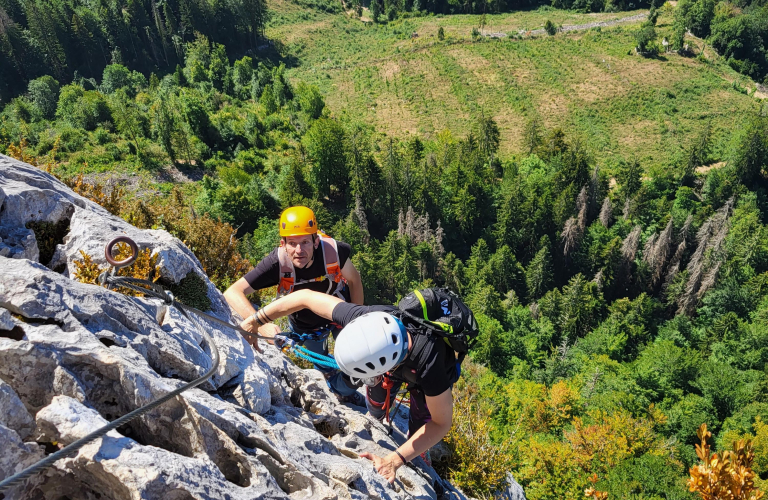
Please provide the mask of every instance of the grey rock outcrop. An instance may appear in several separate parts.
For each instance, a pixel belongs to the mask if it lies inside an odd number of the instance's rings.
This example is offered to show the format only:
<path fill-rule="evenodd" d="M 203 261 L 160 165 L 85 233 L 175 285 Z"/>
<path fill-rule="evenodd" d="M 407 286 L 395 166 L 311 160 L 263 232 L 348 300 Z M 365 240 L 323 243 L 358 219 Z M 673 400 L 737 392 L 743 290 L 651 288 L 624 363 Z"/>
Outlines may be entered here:
<path fill-rule="evenodd" d="M 0 424 L 12 429 L 19 435 L 20 439 L 25 439 L 31 435 L 35 428 L 35 423 L 24 405 L 10 385 L 0 379 Z"/>
<path fill-rule="evenodd" d="M 507 488 L 498 496 L 498 500 L 526 500 L 525 494 L 523 489 L 520 485 L 514 478 L 511 473 L 508 472 L 506 476 Z"/>
<path fill-rule="evenodd" d="M 205 276 L 199 262 L 181 242 L 164 231 L 136 229 L 68 188 L 41 170 L 0 155 L 0 328 L 0 478 L 19 471 L 50 452 L 202 375 L 211 365 L 211 349 L 186 318 L 156 300 L 132 297 L 71 279 L 81 249 L 103 264 L 103 245 L 117 235 L 127 235 L 156 255 L 164 278 L 176 284 L 191 272 Z M 419 459 L 411 466 L 400 468 L 395 485 L 389 485 L 360 454 L 365 451 L 385 455 L 406 437 L 397 427 L 391 437 L 383 425 L 365 415 L 363 409 L 343 406 L 331 395 L 319 371 L 298 369 L 276 348 L 264 344 L 259 355 L 235 331 L 202 322 L 222 356 L 219 369 L 211 381 L 172 400 L 89 445 L 5 494 L 5 499 L 156 499 L 207 499 L 466 498 Z M 70 231 L 58 242 L 51 261 L 42 263 L 32 222 L 59 223 L 67 219 Z M 231 321 L 230 312 L 218 290 L 206 279 L 212 314 Z M 403 410 L 396 420 L 400 429 L 404 428 Z"/>

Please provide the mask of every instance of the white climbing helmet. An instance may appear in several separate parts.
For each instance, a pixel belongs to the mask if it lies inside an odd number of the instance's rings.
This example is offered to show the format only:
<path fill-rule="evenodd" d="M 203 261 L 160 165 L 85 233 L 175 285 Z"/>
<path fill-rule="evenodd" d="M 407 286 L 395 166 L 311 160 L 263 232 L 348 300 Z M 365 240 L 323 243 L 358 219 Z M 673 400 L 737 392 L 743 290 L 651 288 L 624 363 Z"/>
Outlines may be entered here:
<path fill-rule="evenodd" d="M 408 339 L 405 327 L 401 321 L 390 314 L 380 311 L 375 311 L 360 316 L 349 323 L 343 328 L 336 339 L 334 357 L 341 370 L 348 375 L 359 379 L 376 377 L 390 371 L 404 359 L 408 351 Z"/>

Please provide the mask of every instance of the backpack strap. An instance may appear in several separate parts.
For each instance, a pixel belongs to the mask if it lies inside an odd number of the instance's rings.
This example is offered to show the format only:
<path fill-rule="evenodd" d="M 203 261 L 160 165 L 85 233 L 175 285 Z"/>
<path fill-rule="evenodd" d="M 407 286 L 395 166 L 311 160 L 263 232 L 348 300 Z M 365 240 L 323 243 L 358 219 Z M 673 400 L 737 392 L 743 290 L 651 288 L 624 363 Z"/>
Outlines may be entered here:
<path fill-rule="evenodd" d="M 291 259 L 284 247 L 280 246 L 277 250 L 279 265 L 279 279 L 277 291 L 277 298 L 281 297 L 290 293 L 293 291 L 295 284 L 295 269 Z"/>
<path fill-rule="evenodd" d="M 339 262 L 338 249 L 336 240 L 327 236 L 319 236 L 322 250 L 326 274 L 331 280 L 337 283 L 343 279 Z"/>
<path fill-rule="evenodd" d="M 422 307 L 422 312 L 425 320 L 421 323 L 427 328 L 434 331 L 438 328 L 443 335 L 441 335 L 446 344 L 452 349 L 453 349 L 447 336 L 453 333 L 453 326 L 440 322 L 428 320 L 428 310 L 426 302 L 422 294 L 419 290 L 414 290 L 414 294 L 419 301 Z M 412 316 L 406 312 L 409 316 L 414 317 Z"/>
<path fill-rule="evenodd" d="M 429 320 L 428 314 L 428 310 L 427 306 L 426 301 L 423 296 L 419 290 L 414 290 L 415 295 L 421 304 L 424 318 L 424 322 L 430 325 L 434 328 L 441 330 L 444 334 L 448 335 L 453 334 L 453 327 L 445 323 L 434 321 Z"/>
<path fill-rule="evenodd" d="M 324 263 L 326 271 L 326 276 L 329 280 L 329 286 L 326 293 L 331 293 L 334 282 L 338 285 L 334 294 L 340 298 L 345 299 L 341 294 L 346 284 L 346 281 L 341 272 L 341 268 L 339 263 L 338 248 L 336 240 L 328 236 L 323 233 L 319 233 Z"/>

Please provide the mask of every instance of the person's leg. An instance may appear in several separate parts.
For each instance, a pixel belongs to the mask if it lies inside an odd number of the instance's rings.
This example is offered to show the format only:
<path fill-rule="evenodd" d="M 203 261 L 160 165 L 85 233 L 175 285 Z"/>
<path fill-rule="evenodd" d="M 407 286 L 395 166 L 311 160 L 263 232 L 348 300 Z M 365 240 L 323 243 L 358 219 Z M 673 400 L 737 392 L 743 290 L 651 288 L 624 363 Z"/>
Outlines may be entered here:
<path fill-rule="evenodd" d="M 431 415 L 426 403 L 425 394 L 419 389 L 413 388 L 409 388 L 410 392 L 409 434 L 409 437 L 431 420 Z M 426 462 L 428 466 L 432 466 L 431 458 L 429 454 L 429 449 L 420 455 L 422 459 Z"/>
<path fill-rule="evenodd" d="M 431 420 L 431 415 L 427 406 L 424 393 L 419 388 L 409 387 L 410 397 L 409 428 L 409 436 L 413 435 L 418 429 L 422 427 Z"/>
<path fill-rule="evenodd" d="M 366 405 L 371 415 L 378 420 L 382 420 L 386 417 L 385 404 L 387 397 L 387 391 L 383 386 L 383 378 L 382 381 L 374 387 L 370 387 L 366 386 Z M 391 409 L 398 391 L 402 384 L 396 382 L 394 387 L 390 389 L 390 409 Z"/>

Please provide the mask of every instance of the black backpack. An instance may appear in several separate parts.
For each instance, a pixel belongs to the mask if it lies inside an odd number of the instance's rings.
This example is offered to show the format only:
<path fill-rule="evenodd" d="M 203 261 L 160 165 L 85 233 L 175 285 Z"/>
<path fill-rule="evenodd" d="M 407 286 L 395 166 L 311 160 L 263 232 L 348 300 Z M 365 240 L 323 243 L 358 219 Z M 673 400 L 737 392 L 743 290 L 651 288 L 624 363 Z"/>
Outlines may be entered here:
<path fill-rule="evenodd" d="M 479 328 L 472 312 L 466 304 L 453 292 L 444 288 L 430 288 L 421 290 L 416 290 L 402 298 L 398 305 L 401 319 L 408 330 L 429 335 L 433 334 L 443 338 L 454 350 L 460 354 L 460 360 L 471 349 L 478 336 Z"/>

